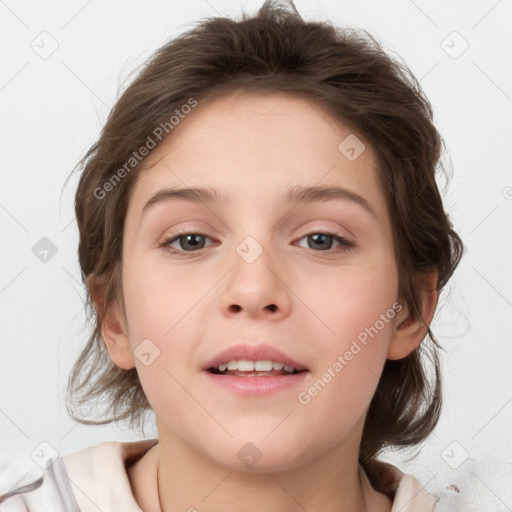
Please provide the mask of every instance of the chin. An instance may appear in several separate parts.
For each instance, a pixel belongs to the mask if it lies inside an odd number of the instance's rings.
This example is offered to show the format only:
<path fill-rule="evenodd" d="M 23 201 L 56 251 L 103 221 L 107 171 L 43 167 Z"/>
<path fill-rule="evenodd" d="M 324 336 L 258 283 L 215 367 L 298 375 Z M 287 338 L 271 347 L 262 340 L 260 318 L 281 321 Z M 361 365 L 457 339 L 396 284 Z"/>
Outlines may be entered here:
<path fill-rule="evenodd" d="M 289 439 L 285 440 L 277 436 L 273 440 L 265 439 L 265 436 L 261 436 L 251 441 L 230 440 L 229 446 L 223 447 L 219 453 L 212 454 L 216 463 L 223 466 L 232 471 L 247 473 L 262 473 L 291 470 L 297 467 L 302 463 L 300 459 L 305 459 L 303 449 L 298 450 L 299 443 Z"/>

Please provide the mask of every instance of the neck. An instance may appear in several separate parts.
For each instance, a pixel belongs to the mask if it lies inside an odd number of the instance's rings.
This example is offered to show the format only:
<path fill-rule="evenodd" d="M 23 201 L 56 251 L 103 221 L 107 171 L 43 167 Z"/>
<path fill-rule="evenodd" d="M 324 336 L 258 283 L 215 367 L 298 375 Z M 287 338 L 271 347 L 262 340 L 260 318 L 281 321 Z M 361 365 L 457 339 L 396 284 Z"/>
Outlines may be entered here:
<path fill-rule="evenodd" d="M 234 471 L 216 464 L 173 436 L 168 436 L 159 427 L 159 442 L 134 464 L 126 468 L 135 500 L 144 512 L 169 512 L 177 510 L 209 512 L 232 510 L 282 512 L 304 510 L 390 512 L 393 504 L 389 498 L 373 489 L 363 469 L 358 464 L 358 451 L 347 450 L 346 445 L 358 446 L 358 442 L 334 446 L 322 455 L 285 470 L 263 470 L 259 472 L 248 472 Z"/>
<path fill-rule="evenodd" d="M 298 467 L 284 471 L 264 471 L 259 473 L 234 471 L 218 466 L 180 443 L 160 440 L 156 455 L 159 509 L 163 512 L 178 510 L 198 510 L 212 512 L 231 510 L 257 511 L 264 510 L 270 512 L 294 512 L 301 509 L 307 510 L 366 511 L 371 486 L 361 478 L 361 472 L 355 456 L 340 458 L 338 449 L 334 448 L 328 455 Z"/>

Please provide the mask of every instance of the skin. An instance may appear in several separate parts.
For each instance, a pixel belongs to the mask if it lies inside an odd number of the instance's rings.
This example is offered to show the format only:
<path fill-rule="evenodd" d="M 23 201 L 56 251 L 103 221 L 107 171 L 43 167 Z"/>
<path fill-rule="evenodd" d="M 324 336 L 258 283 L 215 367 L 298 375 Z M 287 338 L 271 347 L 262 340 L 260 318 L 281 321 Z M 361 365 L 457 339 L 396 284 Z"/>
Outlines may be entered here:
<path fill-rule="evenodd" d="M 369 143 L 357 160 L 349 161 L 337 147 L 352 132 L 307 100 L 283 94 L 251 94 L 240 91 L 199 105 L 174 128 L 171 138 L 152 152 L 132 192 L 124 227 L 122 284 L 126 318 L 117 303 L 111 306 L 101 332 L 112 361 L 123 369 L 136 367 L 143 388 L 156 414 L 159 443 L 127 470 L 135 498 L 144 511 L 160 511 L 156 483 L 157 464 L 159 469 L 160 495 L 164 510 L 245 511 L 352 510 L 386 511 L 391 510 L 391 500 L 360 481 L 358 454 L 364 420 L 386 359 L 402 359 L 419 345 L 427 332 L 422 322 L 412 320 L 405 305 L 337 375 L 306 406 L 298 402 L 297 393 L 308 389 L 351 345 L 352 341 L 398 302 L 398 279 L 389 213 L 376 174 L 377 159 Z M 262 398 L 240 398 L 209 385 L 199 367 L 222 349 L 241 340 L 273 344 L 310 368 L 302 386 Z M 364 197 L 376 212 L 376 218 L 352 201 L 336 199 L 308 204 L 286 205 L 280 198 L 289 188 L 298 185 L 340 185 Z M 141 217 L 143 206 L 154 193 L 166 187 L 207 186 L 228 193 L 229 201 L 207 204 L 175 201 L 154 205 Z M 435 275 L 426 276 L 419 298 L 425 321 L 429 326 L 436 306 Z M 183 238 L 172 243 L 173 255 L 158 244 L 175 235 L 175 228 L 205 235 L 204 247 L 193 251 Z M 356 245 L 349 251 L 334 240 L 326 251 L 308 236 L 324 230 L 346 237 Z M 252 236 L 262 248 L 262 254 L 249 265 L 235 250 L 246 236 Z M 147 367 L 132 352 L 147 337 L 160 349 L 160 355 Z M 261 459 L 251 469 L 243 465 L 236 453 L 249 441 L 261 452 Z M 102 292 L 91 277 L 89 285 L 96 304 L 102 301 Z"/>

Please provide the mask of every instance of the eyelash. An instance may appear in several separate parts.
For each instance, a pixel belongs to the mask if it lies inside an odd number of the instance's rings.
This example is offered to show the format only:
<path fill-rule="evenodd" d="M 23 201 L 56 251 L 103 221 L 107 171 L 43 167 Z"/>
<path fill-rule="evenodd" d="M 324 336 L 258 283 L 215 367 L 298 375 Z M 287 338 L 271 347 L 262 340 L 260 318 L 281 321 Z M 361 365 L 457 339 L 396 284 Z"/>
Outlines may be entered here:
<path fill-rule="evenodd" d="M 163 240 L 159 245 L 159 247 L 164 249 L 174 255 L 193 254 L 202 250 L 200 249 L 197 251 L 184 251 L 171 249 L 170 244 L 185 236 L 194 234 L 202 236 L 206 238 L 211 238 L 206 235 L 198 232 L 190 231 L 176 231 L 170 236 Z M 327 231 L 313 231 L 304 235 L 298 240 L 301 240 L 311 235 L 318 234 L 332 236 L 335 241 L 339 242 L 343 246 L 336 249 L 344 251 L 349 251 L 355 248 L 354 244 L 346 238 L 335 233 Z M 335 249 L 329 249 L 324 251 L 314 251 L 312 252 L 327 253 L 331 253 L 337 250 Z"/>

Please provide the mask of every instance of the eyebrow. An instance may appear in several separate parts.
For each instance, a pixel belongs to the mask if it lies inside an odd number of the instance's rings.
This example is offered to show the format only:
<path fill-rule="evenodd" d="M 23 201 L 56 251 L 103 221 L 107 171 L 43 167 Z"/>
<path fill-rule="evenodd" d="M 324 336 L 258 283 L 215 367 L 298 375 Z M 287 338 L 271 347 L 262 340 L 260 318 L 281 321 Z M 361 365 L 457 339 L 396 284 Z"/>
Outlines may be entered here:
<path fill-rule="evenodd" d="M 283 202 L 288 203 L 307 203 L 320 202 L 335 199 L 350 201 L 360 206 L 377 220 L 377 215 L 374 209 L 367 199 L 352 191 L 343 187 L 335 186 L 296 186 L 286 192 L 283 198 Z M 211 203 L 221 201 L 227 202 L 228 195 L 223 191 L 221 192 L 209 187 L 195 187 L 191 188 L 169 188 L 163 189 L 155 193 L 145 204 L 142 210 L 142 216 L 149 209 L 157 204 L 164 203 L 176 200 L 182 200 L 197 203 Z"/>

